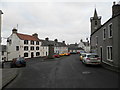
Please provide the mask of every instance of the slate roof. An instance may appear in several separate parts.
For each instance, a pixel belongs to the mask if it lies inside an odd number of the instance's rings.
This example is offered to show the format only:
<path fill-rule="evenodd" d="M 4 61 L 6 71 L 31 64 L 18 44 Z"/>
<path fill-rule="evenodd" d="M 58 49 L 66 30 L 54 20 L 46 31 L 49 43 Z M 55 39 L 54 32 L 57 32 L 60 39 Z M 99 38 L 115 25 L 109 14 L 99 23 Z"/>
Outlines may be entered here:
<path fill-rule="evenodd" d="M 55 46 L 58 47 L 66 46 L 66 44 L 61 42 L 57 42 L 50 40 L 46 41 L 48 40 L 42 40 L 42 46 L 46 46 L 50 45 L 50 44 Z"/>
<path fill-rule="evenodd" d="M 84 50 L 80 47 L 78 47 L 78 44 L 70 44 L 69 46 L 68 44 L 68 49 L 71 50 Z"/>

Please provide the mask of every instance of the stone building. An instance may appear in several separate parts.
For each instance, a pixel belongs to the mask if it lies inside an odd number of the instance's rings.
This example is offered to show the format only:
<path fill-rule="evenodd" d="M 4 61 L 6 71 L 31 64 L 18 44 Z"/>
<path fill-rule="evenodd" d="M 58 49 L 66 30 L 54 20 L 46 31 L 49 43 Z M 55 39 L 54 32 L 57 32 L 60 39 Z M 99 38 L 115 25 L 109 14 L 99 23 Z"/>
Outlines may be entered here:
<path fill-rule="evenodd" d="M 95 8 L 94 15 L 94 16 L 90 18 L 91 24 L 91 34 L 90 38 L 91 52 L 98 53 L 98 54 L 101 58 L 102 62 L 109 67 L 113 68 L 117 68 L 118 69 L 120 65 L 120 39 L 119 41 L 120 37 L 120 6 L 119 2 L 117 5 L 114 1 L 113 3 L 112 10 L 112 15 L 110 19 L 106 21 L 102 26 L 101 23 L 101 16 L 98 16 L 96 9 Z"/>

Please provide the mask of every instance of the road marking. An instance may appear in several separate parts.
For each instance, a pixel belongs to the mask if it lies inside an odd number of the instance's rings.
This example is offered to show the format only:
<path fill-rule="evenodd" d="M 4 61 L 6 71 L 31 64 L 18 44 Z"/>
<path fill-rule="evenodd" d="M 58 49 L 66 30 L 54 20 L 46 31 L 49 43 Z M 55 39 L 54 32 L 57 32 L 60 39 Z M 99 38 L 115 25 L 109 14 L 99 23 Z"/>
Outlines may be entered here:
<path fill-rule="evenodd" d="M 84 72 L 81 73 L 83 74 L 88 74 L 92 73 L 88 71 L 84 71 Z"/>

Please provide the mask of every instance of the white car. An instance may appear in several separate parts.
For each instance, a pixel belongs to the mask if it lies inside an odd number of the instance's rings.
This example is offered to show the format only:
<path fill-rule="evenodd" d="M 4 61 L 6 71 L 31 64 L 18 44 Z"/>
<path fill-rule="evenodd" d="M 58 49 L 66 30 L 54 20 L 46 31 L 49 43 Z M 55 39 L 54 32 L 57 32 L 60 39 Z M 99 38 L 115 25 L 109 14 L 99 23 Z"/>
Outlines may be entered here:
<path fill-rule="evenodd" d="M 94 65 L 92 64 L 96 65 L 101 64 L 101 60 L 99 56 L 97 54 L 93 53 L 86 53 L 84 57 L 83 58 L 82 63 L 85 64 L 91 64 Z"/>

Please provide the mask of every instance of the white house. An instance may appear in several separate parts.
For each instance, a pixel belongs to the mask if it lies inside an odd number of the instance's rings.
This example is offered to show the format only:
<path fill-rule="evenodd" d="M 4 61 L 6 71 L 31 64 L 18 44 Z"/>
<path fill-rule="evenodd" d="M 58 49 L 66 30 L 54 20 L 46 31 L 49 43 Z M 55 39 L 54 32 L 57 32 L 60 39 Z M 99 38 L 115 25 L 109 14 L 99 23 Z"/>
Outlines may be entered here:
<path fill-rule="evenodd" d="M 7 41 L 8 53 L 8 60 L 12 60 L 13 58 L 22 57 L 29 58 L 33 57 L 37 57 L 40 56 L 41 52 L 40 53 L 41 46 L 41 42 L 38 37 L 38 34 L 34 33 L 36 34 L 30 35 L 29 35 L 17 33 L 17 29 L 13 29 L 12 31 L 12 35 L 11 33 L 10 38 L 9 36 Z"/>
<path fill-rule="evenodd" d="M 7 42 L 7 48 L 8 52 L 7 50 L 8 61 L 12 60 L 13 58 L 22 57 L 28 58 L 37 57 L 41 57 L 48 56 L 50 54 L 49 51 L 49 45 L 52 44 L 54 48 L 52 49 L 54 49 L 54 53 L 59 53 L 59 54 L 63 53 L 67 53 L 68 52 L 68 48 L 65 43 L 65 41 L 61 42 L 55 41 L 50 41 L 49 38 L 45 38 L 45 40 L 42 40 L 38 38 L 38 34 L 36 34 L 36 33 L 32 35 L 22 34 L 17 32 L 17 29 L 13 29 L 12 31 L 12 35 L 11 33 L 10 37 L 8 37 Z"/>
<path fill-rule="evenodd" d="M 78 43 L 78 47 L 82 48 L 82 50 L 83 48 L 85 52 L 90 52 L 90 44 L 88 40 L 86 41 L 88 42 L 83 42 L 83 40 L 81 38 L 79 45 Z"/>

